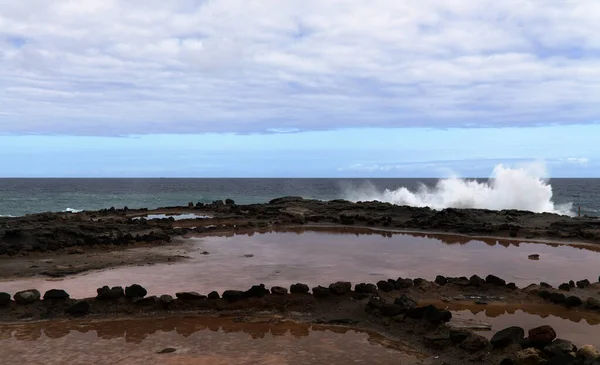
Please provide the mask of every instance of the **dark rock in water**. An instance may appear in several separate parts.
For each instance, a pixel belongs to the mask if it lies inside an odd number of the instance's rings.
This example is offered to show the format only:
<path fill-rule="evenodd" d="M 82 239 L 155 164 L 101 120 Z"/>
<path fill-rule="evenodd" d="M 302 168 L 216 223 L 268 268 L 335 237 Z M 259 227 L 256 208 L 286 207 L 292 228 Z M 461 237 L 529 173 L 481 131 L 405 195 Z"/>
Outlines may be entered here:
<path fill-rule="evenodd" d="M 68 307 L 65 311 L 66 314 L 74 316 L 82 316 L 88 314 L 90 310 L 90 304 L 86 301 L 79 301 Z"/>
<path fill-rule="evenodd" d="M 572 342 L 562 339 L 557 339 L 543 349 L 548 353 L 556 356 L 565 354 L 576 350 L 575 346 Z"/>
<path fill-rule="evenodd" d="M 497 348 L 501 348 L 506 347 L 512 344 L 519 344 L 524 338 L 525 333 L 523 329 L 519 327 L 513 326 L 514 327 L 509 327 L 498 332 L 494 335 L 490 341 L 493 347 Z"/>
<path fill-rule="evenodd" d="M 562 283 L 564 284 L 560 284 L 558 288 L 560 290 L 566 291 L 570 291 L 571 287 L 568 283 Z"/>
<path fill-rule="evenodd" d="M 589 280 L 588 279 L 584 279 L 576 282 L 576 286 L 583 289 L 589 287 L 591 284 Z"/>
<path fill-rule="evenodd" d="M 576 287 L 575 286 L 575 282 L 572 280 L 569 281 L 569 286 L 572 288 Z"/>
<path fill-rule="evenodd" d="M 540 285 L 542 288 L 546 288 L 548 289 L 553 287 L 549 284 L 544 282 L 541 282 Z"/>
<path fill-rule="evenodd" d="M 416 278 L 413 280 L 415 288 L 416 287 L 419 287 L 427 283 L 427 280 L 426 280 L 422 278 Z"/>
<path fill-rule="evenodd" d="M 486 282 L 486 283 L 497 286 L 505 286 L 506 284 L 505 280 L 493 275 L 488 275 L 485 280 Z"/>
<path fill-rule="evenodd" d="M 471 331 L 465 330 L 451 330 L 450 333 L 450 339 L 453 343 L 457 344 L 461 343 L 469 337 L 472 333 Z"/>
<path fill-rule="evenodd" d="M 308 293 L 310 289 L 309 289 L 308 285 L 299 283 L 295 284 L 292 284 L 290 288 L 290 293 L 295 294 L 304 294 Z"/>
<path fill-rule="evenodd" d="M 379 281 L 377 284 L 378 289 L 384 292 L 390 292 L 394 290 L 395 289 L 394 285 L 393 285 L 387 281 Z"/>
<path fill-rule="evenodd" d="M 528 337 L 531 342 L 535 347 L 542 348 L 552 343 L 556 337 L 556 332 L 551 326 L 545 325 L 538 327 L 534 328 L 528 331 Z"/>
<path fill-rule="evenodd" d="M 23 305 L 30 304 L 36 302 L 40 300 L 41 295 L 39 291 L 35 289 L 29 289 L 31 290 L 26 290 L 18 292 L 13 297 L 16 303 L 19 304 Z"/>
<path fill-rule="evenodd" d="M 244 297 L 249 298 L 261 298 L 268 294 L 269 294 L 269 290 L 265 288 L 265 284 L 261 284 L 259 285 L 255 285 L 253 286 L 248 290 L 244 292 Z"/>
<path fill-rule="evenodd" d="M 569 307 L 578 307 L 582 305 L 583 304 L 582 300 L 578 297 L 574 296 L 569 296 L 566 300 L 566 305 Z"/>
<path fill-rule="evenodd" d="M 377 288 L 374 284 L 360 283 L 362 284 L 357 284 L 355 287 L 355 291 L 356 293 L 375 294 L 377 293 Z"/>
<path fill-rule="evenodd" d="M 157 354 L 164 354 L 176 352 L 176 349 L 174 348 L 167 348 L 163 349 L 157 352 Z"/>
<path fill-rule="evenodd" d="M 438 275 L 435 279 L 435 283 L 437 283 L 439 285 L 445 285 L 449 282 L 448 281 L 444 276 Z"/>
<path fill-rule="evenodd" d="M 47 291 L 46 291 L 43 297 L 44 300 L 58 300 L 67 299 L 71 296 L 65 291 L 60 289 L 52 289 Z"/>
<path fill-rule="evenodd" d="M 285 295 L 288 293 L 288 289 L 286 288 L 276 286 L 271 288 L 271 293 L 275 295 Z"/>
<path fill-rule="evenodd" d="M 452 313 L 446 310 L 441 310 L 436 307 L 432 305 L 428 305 L 430 306 L 425 307 L 423 318 L 428 321 L 432 323 L 436 323 L 436 324 L 448 322 L 452 319 Z"/>
<path fill-rule="evenodd" d="M 0 293 L 0 307 L 3 307 L 8 305 L 11 301 L 11 295 L 7 293 L 1 292 Z"/>
<path fill-rule="evenodd" d="M 514 290 L 518 289 L 517 288 L 517 287 L 515 283 L 509 283 L 505 286 L 509 289 Z"/>
<path fill-rule="evenodd" d="M 414 286 L 414 284 L 413 280 L 409 279 L 398 278 L 395 283 L 395 289 L 405 289 L 410 288 Z"/>
<path fill-rule="evenodd" d="M 312 292 L 314 297 L 317 298 L 324 298 L 330 296 L 331 293 L 329 289 L 325 287 L 319 286 L 312 288 Z"/>
<path fill-rule="evenodd" d="M 109 286 L 105 286 L 97 289 L 97 295 L 96 299 L 101 300 L 113 300 L 125 297 L 125 292 L 123 288 L 119 286 L 116 286 L 112 288 L 107 287 Z"/>
<path fill-rule="evenodd" d="M 417 302 L 413 299 L 406 295 L 402 295 L 402 296 L 395 299 L 394 304 L 400 306 L 406 311 L 413 309 L 417 307 Z"/>
<path fill-rule="evenodd" d="M 348 293 L 351 292 L 352 286 L 353 285 L 349 282 L 337 282 L 332 284 L 328 287 L 332 294 L 339 295 L 343 295 Z"/>
<path fill-rule="evenodd" d="M 600 301 L 594 298 L 591 297 L 586 300 L 586 302 L 585 307 L 588 309 L 596 310 L 600 309 Z"/>
<path fill-rule="evenodd" d="M 546 365 L 573 365 L 578 364 L 578 360 L 573 356 L 569 354 L 562 354 L 552 358 L 548 361 L 543 364 Z M 593 363 L 589 365 L 596 365 L 596 363 Z"/>
<path fill-rule="evenodd" d="M 560 293 L 550 293 L 548 300 L 556 304 L 566 304 L 567 300 L 567 298 L 564 294 Z"/>
<path fill-rule="evenodd" d="M 244 298 L 244 292 L 236 290 L 228 290 L 223 293 L 222 298 L 229 302 L 235 302 L 240 300 Z"/>
<path fill-rule="evenodd" d="M 390 317 L 394 317 L 403 313 L 406 311 L 403 307 L 395 304 L 383 304 L 379 309 L 382 315 L 385 316 Z"/>
<path fill-rule="evenodd" d="M 466 351 L 470 353 L 475 353 L 484 349 L 488 347 L 490 343 L 488 339 L 480 335 L 475 333 L 471 333 L 465 340 L 461 342 L 459 347 Z"/>
<path fill-rule="evenodd" d="M 486 282 L 484 279 L 476 275 L 474 275 L 470 277 L 469 281 L 471 286 L 479 287 L 483 286 Z"/>
<path fill-rule="evenodd" d="M 218 292 L 214 291 L 212 291 L 212 292 L 208 294 L 208 299 L 212 300 L 219 299 L 220 299 L 220 296 Z"/>
<path fill-rule="evenodd" d="M 196 292 L 178 292 L 180 293 L 176 293 L 176 297 L 181 300 L 186 301 L 197 300 L 206 299 L 207 297 Z"/>
<path fill-rule="evenodd" d="M 528 258 L 530 260 L 538 260 L 540 259 L 540 255 L 538 254 L 531 254 L 533 255 L 529 255 Z"/>
<path fill-rule="evenodd" d="M 146 296 L 147 294 L 147 290 L 141 286 L 137 284 L 132 284 L 134 285 L 125 288 L 125 296 L 129 298 L 142 298 Z"/>
<path fill-rule="evenodd" d="M 171 295 L 161 295 L 159 299 L 161 303 L 165 304 L 169 304 L 173 302 L 174 299 L 173 298 Z"/>

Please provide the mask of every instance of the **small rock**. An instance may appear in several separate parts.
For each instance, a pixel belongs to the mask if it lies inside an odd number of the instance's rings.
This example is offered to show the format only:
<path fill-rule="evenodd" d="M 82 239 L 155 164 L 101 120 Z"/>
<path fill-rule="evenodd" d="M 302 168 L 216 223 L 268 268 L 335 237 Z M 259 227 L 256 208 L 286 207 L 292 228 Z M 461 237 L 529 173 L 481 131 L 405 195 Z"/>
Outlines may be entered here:
<path fill-rule="evenodd" d="M 417 307 L 417 302 L 413 299 L 406 295 L 402 295 L 402 296 L 395 299 L 394 304 L 401 306 L 406 311 L 413 309 Z"/>
<path fill-rule="evenodd" d="M 546 361 L 543 359 L 539 350 L 534 348 L 527 348 L 529 349 L 522 350 L 516 353 L 515 358 L 515 365 L 538 365 L 545 364 Z"/>
<path fill-rule="evenodd" d="M 572 288 L 576 287 L 575 286 L 575 282 L 572 280 L 569 281 L 569 286 Z"/>
<path fill-rule="evenodd" d="M 564 284 L 560 284 L 558 288 L 560 290 L 566 291 L 570 291 L 571 287 L 568 283 L 562 283 Z"/>
<path fill-rule="evenodd" d="M 372 294 L 376 294 L 377 292 L 377 288 L 374 284 L 360 283 L 362 284 L 357 284 L 355 287 L 355 292 L 357 293 Z"/>
<path fill-rule="evenodd" d="M 211 254 L 207 251 L 204 251 L 200 254 L 204 255 L 208 255 Z"/>
<path fill-rule="evenodd" d="M 159 299 L 163 304 L 168 304 L 172 303 L 174 299 L 173 298 L 171 295 L 161 295 Z"/>
<path fill-rule="evenodd" d="M 466 351 L 470 353 L 474 353 L 484 349 L 488 347 L 490 343 L 488 339 L 478 334 L 470 333 L 468 337 L 461 342 L 459 347 Z"/>
<path fill-rule="evenodd" d="M 44 300 L 58 300 L 67 299 L 71 296 L 65 291 L 60 289 L 52 289 L 47 291 L 46 291 L 43 297 Z"/>
<path fill-rule="evenodd" d="M 288 289 L 286 288 L 276 286 L 271 288 L 271 293 L 275 295 L 285 295 L 288 293 Z"/>
<path fill-rule="evenodd" d="M 30 304 L 36 302 L 40 299 L 41 295 L 39 291 L 35 289 L 31 289 L 29 290 L 21 291 L 16 293 L 13 298 L 17 304 L 21 304 L 23 305 Z"/>
<path fill-rule="evenodd" d="M 497 348 L 501 348 L 506 347 L 512 344 L 517 344 L 521 342 L 524 338 L 525 333 L 523 329 L 519 327 L 513 326 L 514 327 L 509 327 L 498 332 L 494 335 L 490 341 L 493 347 Z"/>
<path fill-rule="evenodd" d="M 600 355 L 596 349 L 591 345 L 584 345 L 577 350 L 577 358 L 588 360 L 593 360 L 597 359 Z"/>
<path fill-rule="evenodd" d="M 312 288 L 313 297 L 318 298 L 323 298 L 327 297 L 331 294 L 328 288 L 320 286 L 319 286 Z"/>
<path fill-rule="evenodd" d="M 190 301 L 197 300 L 206 299 L 207 297 L 196 292 L 178 292 L 180 293 L 176 293 L 176 297 L 180 300 L 185 301 Z"/>
<path fill-rule="evenodd" d="M 164 349 L 163 349 L 157 352 L 157 354 L 163 354 L 172 353 L 176 351 L 176 349 L 174 348 L 166 348 Z"/>
<path fill-rule="evenodd" d="M 584 279 L 584 280 L 577 281 L 576 284 L 577 287 L 583 289 L 589 287 L 591 284 L 589 280 L 588 279 Z"/>
<path fill-rule="evenodd" d="M 147 290 L 141 286 L 137 284 L 134 284 L 130 286 L 125 288 L 125 296 L 129 298 L 142 298 L 146 296 L 147 294 Z"/>
<path fill-rule="evenodd" d="M 471 286 L 479 287 L 484 285 L 486 282 L 484 279 L 476 275 L 473 275 L 469 280 Z"/>
<path fill-rule="evenodd" d="M 414 286 L 414 284 L 413 280 L 409 279 L 398 278 L 395 282 L 395 289 L 405 289 L 410 288 Z"/>
<path fill-rule="evenodd" d="M 307 294 L 310 290 L 308 286 L 309 285 L 298 283 L 296 284 L 291 285 L 290 289 L 290 293 L 295 294 Z"/>
<path fill-rule="evenodd" d="M 442 285 L 442 286 L 447 284 L 448 282 L 448 281 L 444 276 L 438 275 L 437 277 L 436 275 L 435 281 L 438 285 Z"/>
<path fill-rule="evenodd" d="M 68 307 L 65 311 L 66 314 L 74 316 L 82 316 L 89 313 L 90 308 L 90 304 L 86 301 L 79 301 Z"/>
<path fill-rule="evenodd" d="M 378 289 L 384 292 L 390 292 L 394 290 L 395 288 L 396 287 L 387 281 L 379 281 L 377 284 Z"/>
<path fill-rule="evenodd" d="M 597 310 L 600 309 L 600 301 L 594 298 L 591 297 L 586 300 L 586 304 L 585 305 L 587 309 Z"/>
<path fill-rule="evenodd" d="M 213 300 L 220 299 L 220 296 L 218 292 L 214 291 L 212 291 L 212 292 L 208 294 L 208 299 Z"/>
<path fill-rule="evenodd" d="M 244 257 L 247 258 L 251 258 L 255 256 L 252 254 L 245 254 Z"/>
<path fill-rule="evenodd" d="M 560 339 L 557 339 L 543 349 L 548 353 L 556 356 L 566 354 L 575 351 L 576 349 L 572 342 L 566 340 Z"/>
<path fill-rule="evenodd" d="M 529 255 L 528 258 L 530 260 L 538 260 L 540 259 L 540 255 L 538 254 L 531 254 L 533 255 Z"/>
<path fill-rule="evenodd" d="M 228 290 L 223 293 L 222 298 L 229 302 L 235 302 L 240 300 L 244 298 L 244 292 L 236 290 Z"/>
<path fill-rule="evenodd" d="M 342 281 L 331 284 L 329 287 L 329 289 L 333 294 L 338 295 L 343 295 L 348 293 L 351 292 L 352 288 L 352 284 L 349 282 L 340 282 Z"/>
<path fill-rule="evenodd" d="M 545 325 L 538 327 L 534 328 L 528 331 L 528 337 L 531 342 L 534 346 L 539 348 L 544 347 L 552 343 L 556 337 L 556 332 L 551 326 Z"/>
<path fill-rule="evenodd" d="M 493 275 L 488 275 L 485 280 L 486 282 L 486 283 L 497 286 L 505 286 L 506 284 L 505 280 Z"/>
<path fill-rule="evenodd" d="M 1 292 L 0 293 L 0 307 L 3 307 L 8 305 L 11 301 L 11 295 L 7 293 Z"/>
<path fill-rule="evenodd" d="M 569 307 L 578 307 L 582 305 L 583 304 L 582 300 L 578 297 L 574 296 L 569 296 L 566 300 L 566 305 Z"/>

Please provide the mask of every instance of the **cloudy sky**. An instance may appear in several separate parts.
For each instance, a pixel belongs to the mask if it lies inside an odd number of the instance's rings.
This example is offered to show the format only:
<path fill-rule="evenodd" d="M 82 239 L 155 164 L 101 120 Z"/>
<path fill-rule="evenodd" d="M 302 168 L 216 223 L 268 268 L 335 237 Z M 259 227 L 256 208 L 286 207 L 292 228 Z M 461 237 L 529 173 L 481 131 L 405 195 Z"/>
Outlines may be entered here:
<path fill-rule="evenodd" d="M 202 0 L 22 0 L 0 2 L 0 176 L 407 176 L 488 176 L 495 164 L 516 164 L 532 160 L 545 160 L 552 176 L 600 176 L 600 21 L 599 0 L 453 0 Z"/>

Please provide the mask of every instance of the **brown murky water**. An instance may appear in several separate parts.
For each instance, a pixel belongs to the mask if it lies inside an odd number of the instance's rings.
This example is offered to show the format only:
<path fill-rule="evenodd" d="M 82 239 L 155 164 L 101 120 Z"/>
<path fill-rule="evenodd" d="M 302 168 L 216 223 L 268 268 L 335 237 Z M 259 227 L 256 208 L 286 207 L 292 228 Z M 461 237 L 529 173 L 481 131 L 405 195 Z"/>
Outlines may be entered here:
<path fill-rule="evenodd" d="M 346 364 L 350 363 L 367 364 L 430 364 L 427 359 L 401 343 L 388 340 L 376 334 L 342 328 L 290 323 L 235 323 L 233 319 L 213 318 L 178 318 L 156 319 L 149 320 L 87 321 L 58 321 L 19 325 L 0 325 L 0 357 L 3 363 L 32 365 L 75 364 L 97 365 L 120 364 L 124 365 L 169 364 L 193 365 L 246 364 Z M 174 348 L 175 352 L 159 354 L 164 348 Z"/>
<path fill-rule="evenodd" d="M 32 279 L 0 282 L 0 291 L 13 292 L 27 288 L 36 288 L 42 291 L 57 287 L 64 288 L 74 297 L 94 296 L 97 287 L 137 283 L 147 287 L 150 294 L 162 294 L 188 290 L 207 293 L 213 290 L 246 289 L 257 283 L 264 283 L 268 286 L 280 285 L 286 287 L 293 283 L 302 282 L 312 285 L 326 284 L 339 280 L 358 282 L 376 282 L 382 279 L 402 277 L 433 279 L 437 274 L 452 276 L 486 275 L 492 273 L 522 286 L 543 281 L 556 285 L 569 280 L 588 278 L 595 283 L 600 273 L 600 254 L 595 246 L 575 246 L 490 239 L 474 239 L 457 236 L 395 234 L 352 229 L 328 231 L 271 232 L 261 234 L 233 235 L 218 237 L 190 238 L 193 247 L 187 254 L 191 259 L 182 262 L 149 266 L 124 267 L 89 273 L 60 280 Z M 540 254 L 540 259 L 536 261 L 527 259 L 530 254 Z M 208 251 L 210 255 L 203 255 L 202 251 Z"/>

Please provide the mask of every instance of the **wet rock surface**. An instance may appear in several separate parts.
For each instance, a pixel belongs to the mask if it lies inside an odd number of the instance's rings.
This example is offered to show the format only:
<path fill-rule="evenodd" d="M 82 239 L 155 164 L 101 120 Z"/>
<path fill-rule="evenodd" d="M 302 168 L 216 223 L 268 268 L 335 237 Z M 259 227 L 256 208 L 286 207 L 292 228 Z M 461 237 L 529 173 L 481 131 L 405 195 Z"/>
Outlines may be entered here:
<path fill-rule="evenodd" d="M 524 339 L 525 333 L 522 328 L 513 326 L 502 330 L 496 333 L 489 342 L 496 348 L 501 348 L 506 347 L 513 344 L 518 344 Z"/>
<path fill-rule="evenodd" d="M 13 297 L 16 303 L 25 305 L 34 303 L 40 300 L 41 295 L 39 291 L 35 289 L 28 289 L 30 290 L 26 290 L 15 293 L 14 297 Z"/>

